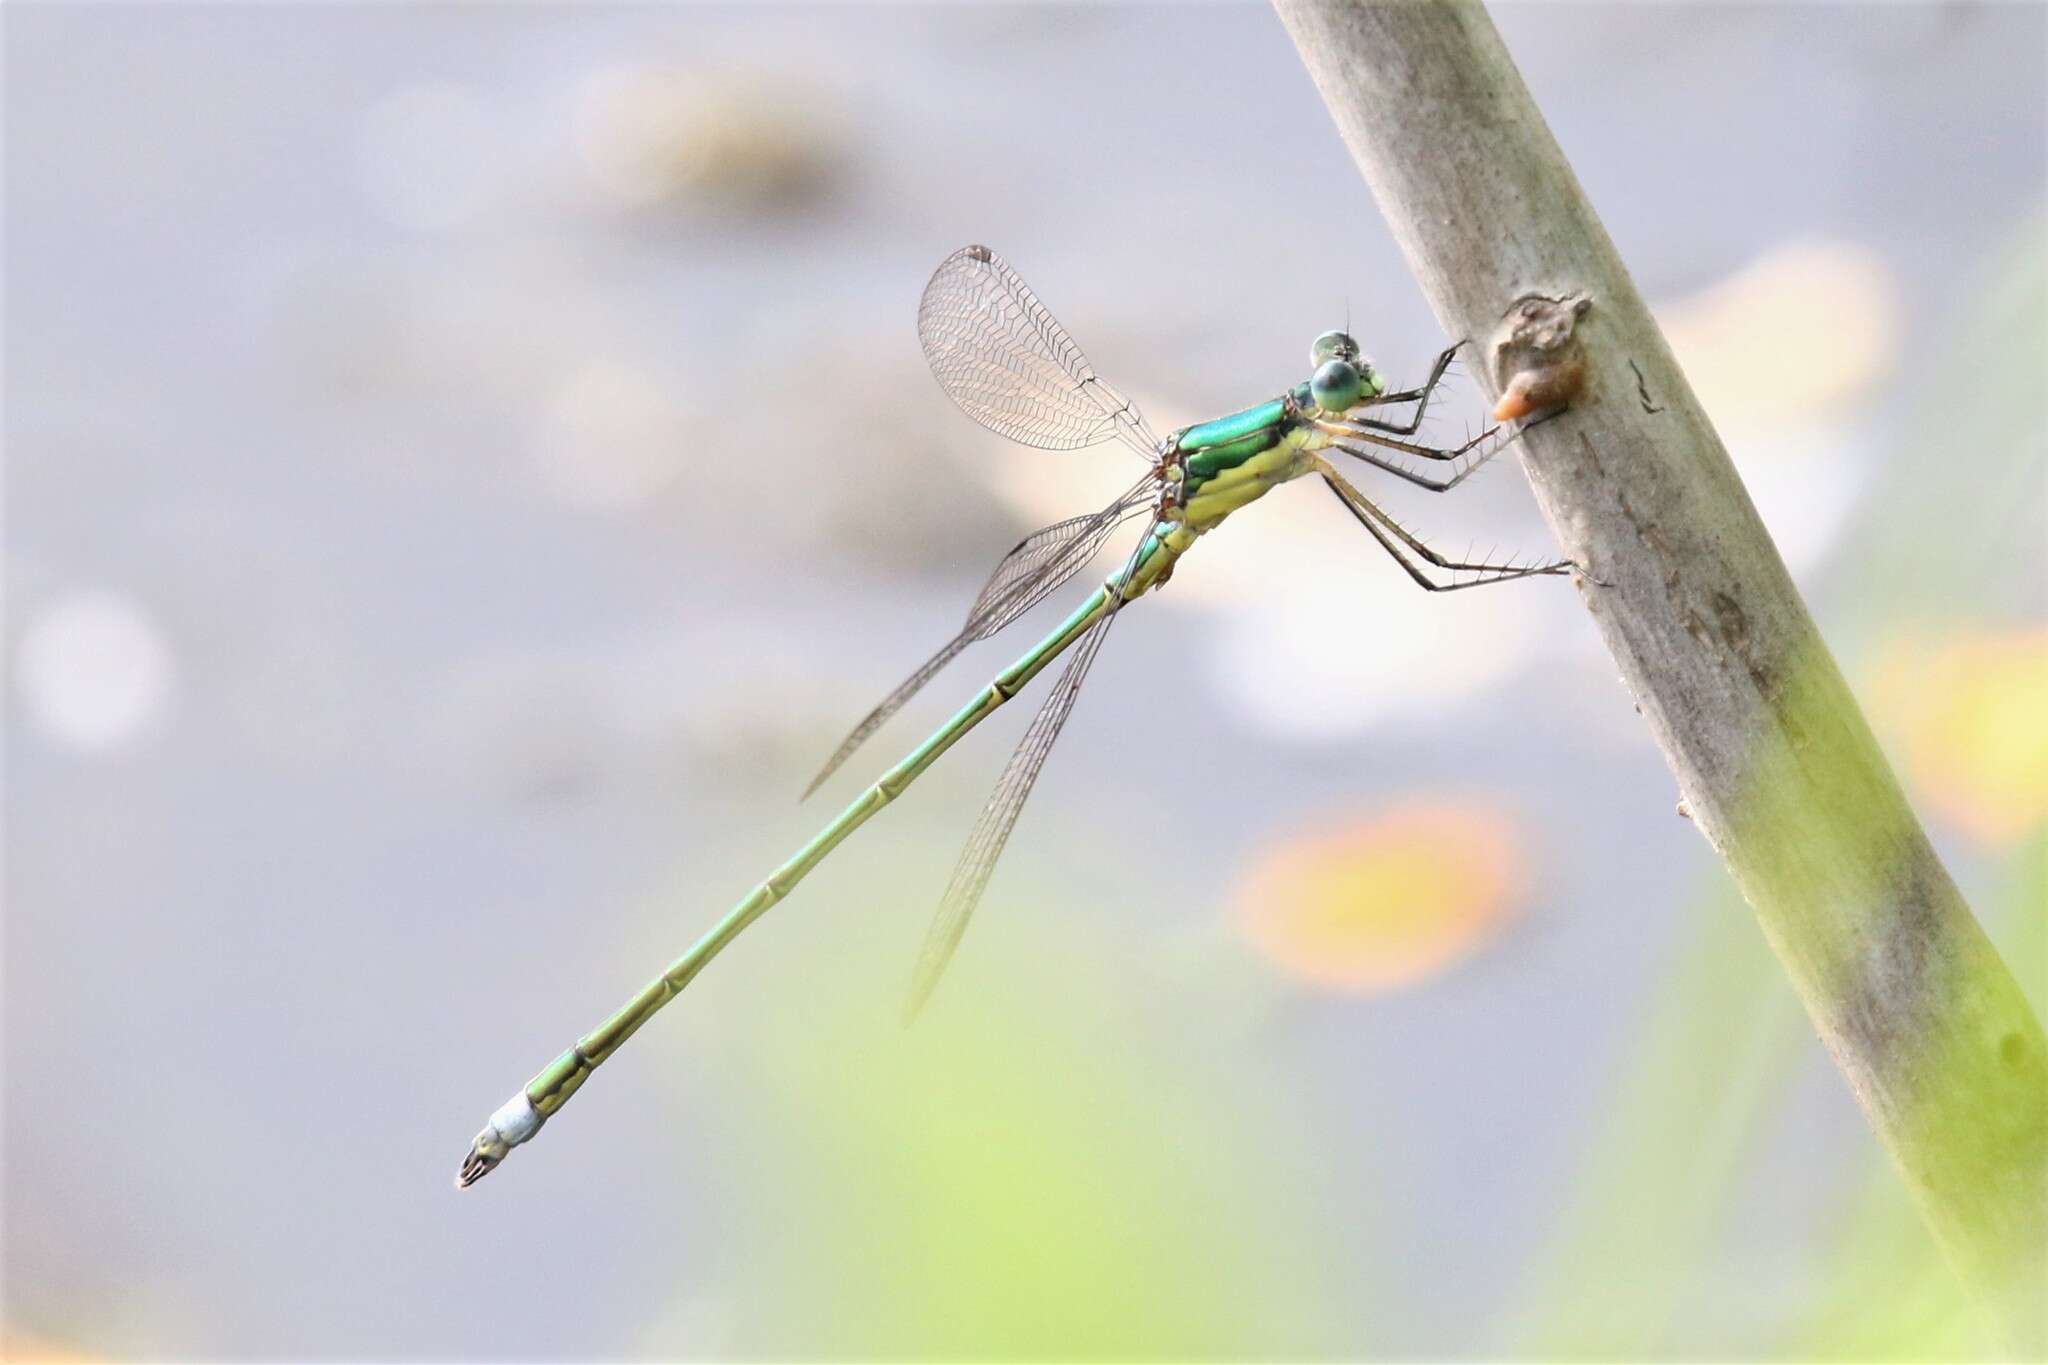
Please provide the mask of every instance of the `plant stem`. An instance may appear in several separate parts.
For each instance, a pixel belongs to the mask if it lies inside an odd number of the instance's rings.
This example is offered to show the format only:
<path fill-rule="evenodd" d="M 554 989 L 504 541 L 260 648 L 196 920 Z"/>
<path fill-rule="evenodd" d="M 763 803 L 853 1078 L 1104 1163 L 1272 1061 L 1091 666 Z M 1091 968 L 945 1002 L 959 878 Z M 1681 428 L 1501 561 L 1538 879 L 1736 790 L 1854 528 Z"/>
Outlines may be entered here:
<path fill-rule="evenodd" d="M 1553 310 L 1569 336 L 1553 350 L 1522 337 L 1495 340 L 1479 370 L 1494 390 L 1549 395 L 1547 362 L 1582 371 L 1584 385 L 1559 417 L 1526 428 L 1521 452 L 1545 516 L 1569 555 L 1600 581 L 1581 583 L 1582 597 L 1669 766 L 1693 821 L 1731 871 L 1826 1045 L 1950 1261 L 2013 1351 L 2048 1354 L 2048 1046 L 2027 1002 L 1931 848 L 1718 438 L 1477 0 L 1374 4 L 1327 0 L 1275 0 L 1276 7 L 1447 334 L 1487 338 L 1529 298 L 1590 300 L 1590 308 Z M 1546 382 L 1510 379 L 1531 362 Z"/>

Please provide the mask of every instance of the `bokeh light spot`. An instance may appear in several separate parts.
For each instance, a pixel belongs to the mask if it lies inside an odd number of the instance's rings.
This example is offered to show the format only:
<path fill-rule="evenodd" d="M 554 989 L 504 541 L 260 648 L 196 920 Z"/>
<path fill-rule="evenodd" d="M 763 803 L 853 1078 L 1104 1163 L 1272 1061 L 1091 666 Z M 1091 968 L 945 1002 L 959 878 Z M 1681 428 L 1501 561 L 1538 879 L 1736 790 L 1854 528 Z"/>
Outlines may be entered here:
<path fill-rule="evenodd" d="M 1659 321 L 1694 390 L 1717 423 L 1737 428 L 1848 415 L 1857 401 L 1890 376 L 1900 355 L 1903 307 L 1896 273 L 1877 250 L 1848 240 L 1783 242 L 1729 277 L 1696 294 L 1657 310 Z"/>
<path fill-rule="evenodd" d="M 718 209 L 743 213 L 765 213 L 810 199 L 828 187 L 840 155 L 826 119 L 803 92 L 809 83 L 798 80 L 713 74 L 688 67 L 653 64 L 606 71 L 591 80 L 582 92 L 576 120 L 578 153 L 592 184 L 621 209 Z"/>
<path fill-rule="evenodd" d="M 140 606 L 118 593 L 95 590 L 72 593 L 34 612 L 22 634 L 16 656 L 16 682 L 29 715 L 42 732 L 65 746 L 85 751 L 107 751 L 120 747 L 142 733 L 164 710 L 171 688 L 174 661 L 159 629 Z"/>
<path fill-rule="evenodd" d="M 2048 628 L 2035 627 L 2007 632 L 1961 633 L 1938 639 L 1912 633 L 1895 639 L 1881 652 L 1871 692 L 1873 710 L 1887 739 L 1899 745 L 1902 760 L 1916 788 L 1943 816 L 1988 843 L 2005 847 L 2048 820 Z"/>
<path fill-rule="evenodd" d="M 680 477 L 688 446 L 684 439 L 684 418 L 659 379 L 630 363 L 594 359 L 577 366 L 555 389 L 550 407 L 550 430 L 541 454 L 544 482 L 568 500 L 594 509 L 619 510 L 644 502 Z"/>
<path fill-rule="evenodd" d="M 1509 817 L 1480 803 L 1416 798 L 1378 815 L 1344 820 L 1289 837 L 1261 853 L 1240 879 L 1232 898 L 1239 924 L 1257 949 L 1290 974 L 1318 986 L 1366 992 L 1402 987 L 1428 979 L 1468 956 L 1497 932 L 1521 898 L 1528 877 L 1515 826 Z"/>

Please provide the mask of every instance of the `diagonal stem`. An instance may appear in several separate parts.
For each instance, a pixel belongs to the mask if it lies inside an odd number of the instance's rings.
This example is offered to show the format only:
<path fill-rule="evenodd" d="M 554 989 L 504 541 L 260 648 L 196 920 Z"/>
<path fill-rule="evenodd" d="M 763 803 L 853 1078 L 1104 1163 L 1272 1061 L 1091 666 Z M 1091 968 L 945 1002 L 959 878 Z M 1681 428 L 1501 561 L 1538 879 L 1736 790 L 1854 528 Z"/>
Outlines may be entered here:
<path fill-rule="evenodd" d="M 1568 555 L 1608 581 L 1582 594 L 1694 817 L 1747 899 L 1828 1049 L 1954 1267 L 2013 1351 L 2048 1355 L 2048 1044 L 2027 1002 L 1933 851 L 1730 462 L 1482 7 L 1474 0 L 1376 4 L 1331 0 L 1274 2 L 1447 335 L 1488 336 L 1525 299 L 1580 300 L 1573 367 L 1583 367 L 1584 392 L 1561 417 L 1525 429 L 1524 456 L 1540 505 Z M 1506 385 L 1498 349 L 1477 369 L 1497 393 Z"/>

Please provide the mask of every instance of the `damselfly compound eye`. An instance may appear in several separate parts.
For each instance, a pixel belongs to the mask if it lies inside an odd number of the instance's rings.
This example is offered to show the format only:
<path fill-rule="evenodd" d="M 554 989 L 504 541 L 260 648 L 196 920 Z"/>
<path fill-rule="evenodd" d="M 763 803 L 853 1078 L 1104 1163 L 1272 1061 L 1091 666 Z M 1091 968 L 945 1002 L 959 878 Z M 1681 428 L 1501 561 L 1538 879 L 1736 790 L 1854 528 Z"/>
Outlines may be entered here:
<path fill-rule="evenodd" d="M 1348 333 L 1340 331 L 1329 331 L 1318 337 L 1311 347 L 1311 366 L 1319 366 L 1332 359 L 1351 361 L 1358 358 L 1360 351 L 1358 344 Z"/>
<path fill-rule="evenodd" d="M 1342 412 L 1358 402 L 1365 394 L 1365 382 L 1357 367 L 1345 359 L 1329 359 L 1316 370 L 1310 381 L 1311 393 L 1318 406 L 1327 412 L 1335 413 Z"/>

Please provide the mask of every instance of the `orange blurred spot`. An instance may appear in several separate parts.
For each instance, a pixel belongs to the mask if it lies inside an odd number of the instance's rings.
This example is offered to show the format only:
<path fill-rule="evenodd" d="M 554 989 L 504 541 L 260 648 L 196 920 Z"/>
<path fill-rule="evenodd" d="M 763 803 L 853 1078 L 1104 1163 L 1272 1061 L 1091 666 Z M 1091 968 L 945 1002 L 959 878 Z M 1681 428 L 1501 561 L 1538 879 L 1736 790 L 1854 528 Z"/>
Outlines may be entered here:
<path fill-rule="evenodd" d="M 20 1335 L 12 1335 L 0 1340 L 0 1360 L 12 1365 L 18 1362 L 35 1362 L 39 1365 L 81 1365 L 95 1359 L 74 1349 Z"/>
<path fill-rule="evenodd" d="M 1526 884 L 1525 863 L 1511 818 L 1479 804 L 1413 799 L 1375 817 L 1349 820 L 1290 838 L 1263 852 L 1240 880 L 1233 898 L 1239 923 L 1258 949 L 1289 973 L 1319 985 L 1370 992 L 1410 985 L 1444 970 L 1490 939 L 1505 922 Z"/>
<path fill-rule="evenodd" d="M 1940 813 L 1986 843 L 2010 844 L 2048 820 L 2048 627 L 1994 633 L 1975 632 L 1939 638 L 1913 634 L 1892 641 L 1881 654 L 1872 691 L 1872 707 L 1888 741 L 1897 744 L 1912 783 Z"/>

